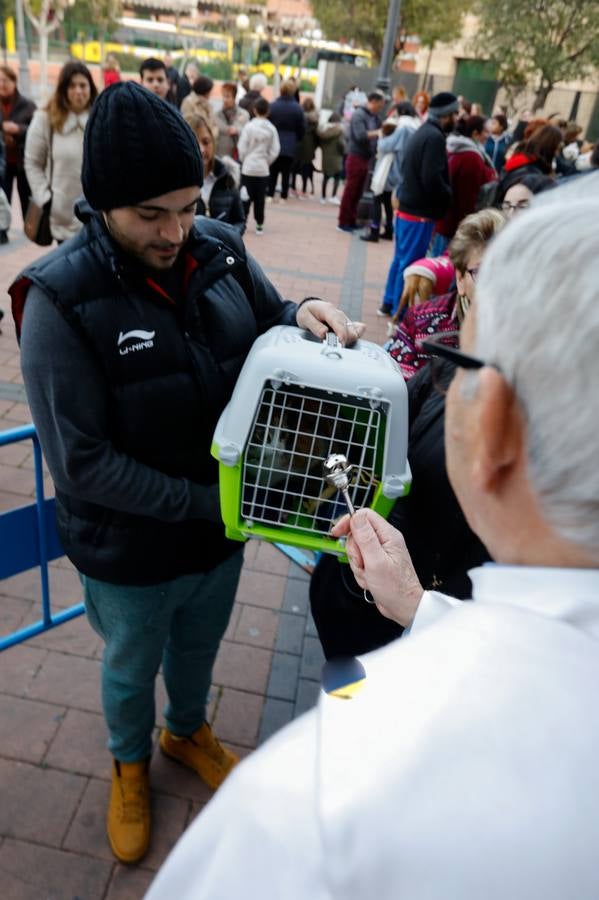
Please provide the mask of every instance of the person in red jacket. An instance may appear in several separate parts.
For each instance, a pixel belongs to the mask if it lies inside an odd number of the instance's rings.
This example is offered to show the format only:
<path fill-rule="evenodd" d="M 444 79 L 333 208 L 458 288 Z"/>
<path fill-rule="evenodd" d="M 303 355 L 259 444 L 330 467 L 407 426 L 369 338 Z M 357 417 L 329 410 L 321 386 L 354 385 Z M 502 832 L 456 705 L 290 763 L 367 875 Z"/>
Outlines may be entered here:
<path fill-rule="evenodd" d="M 442 255 L 462 220 L 476 210 L 477 200 L 481 186 L 497 178 L 497 173 L 484 149 L 484 145 L 489 135 L 485 119 L 481 116 L 469 116 L 458 123 L 459 133 L 450 135 L 447 140 L 450 181 L 452 189 L 452 199 L 450 207 L 444 218 L 437 222 L 431 250 L 433 256 Z"/>

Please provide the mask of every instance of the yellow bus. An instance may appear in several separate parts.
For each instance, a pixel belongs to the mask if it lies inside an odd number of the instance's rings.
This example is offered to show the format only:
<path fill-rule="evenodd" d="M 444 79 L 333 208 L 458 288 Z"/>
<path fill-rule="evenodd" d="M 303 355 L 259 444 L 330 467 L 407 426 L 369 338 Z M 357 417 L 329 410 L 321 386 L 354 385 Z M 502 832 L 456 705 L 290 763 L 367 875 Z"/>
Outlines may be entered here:
<path fill-rule="evenodd" d="M 109 39 L 103 42 L 96 40 L 73 42 L 70 47 L 72 56 L 85 62 L 100 63 L 107 54 L 134 56 L 141 61 L 149 56 L 161 57 L 168 53 L 175 59 L 182 57 L 192 57 L 201 62 L 211 62 L 224 59 L 233 60 L 233 39 L 227 34 L 209 32 L 190 26 L 123 16 L 118 21 L 118 26 L 112 33 Z"/>
<path fill-rule="evenodd" d="M 278 47 L 279 73 L 283 79 L 292 75 L 302 81 L 316 83 L 318 66 L 321 60 L 351 64 L 361 68 L 369 68 L 372 64 L 372 55 L 370 51 L 333 41 L 304 37 L 274 37 L 256 33 L 245 38 L 242 51 L 239 55 L 244 63 L 249 63 L 248 68 L 261 71 L 271 79 L 274 75 L 276 63 L 275 40 Z"/>

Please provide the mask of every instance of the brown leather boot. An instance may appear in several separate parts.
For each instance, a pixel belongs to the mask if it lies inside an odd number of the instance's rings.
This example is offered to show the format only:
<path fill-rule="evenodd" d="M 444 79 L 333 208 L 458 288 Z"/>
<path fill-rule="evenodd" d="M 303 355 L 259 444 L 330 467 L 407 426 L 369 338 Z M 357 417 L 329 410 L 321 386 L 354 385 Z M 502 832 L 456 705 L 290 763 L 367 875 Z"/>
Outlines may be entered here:
<path fill-rule="evenodd" d="M 150 836 L 149 760 L 141 762 L 127 763 L 113 760 L 112 784 L 107 819 L 107 834 L 112 851 L 118 860 L 124 863 L 135 863 L 144 857 L 148 849 Z"/>
<path fill-rule="evenodd" d="M 167 729 L 163 729 L 160 736 L 160 748 L 164 754 L 196 771 L 202 779 L 212 790 L 216 790 L 222 783 L 233 768 L 240 760 L 231 750 L 224 747 L 215 736 L 208 724 L 206 722 L 189 737 L 178 737 Z"/>

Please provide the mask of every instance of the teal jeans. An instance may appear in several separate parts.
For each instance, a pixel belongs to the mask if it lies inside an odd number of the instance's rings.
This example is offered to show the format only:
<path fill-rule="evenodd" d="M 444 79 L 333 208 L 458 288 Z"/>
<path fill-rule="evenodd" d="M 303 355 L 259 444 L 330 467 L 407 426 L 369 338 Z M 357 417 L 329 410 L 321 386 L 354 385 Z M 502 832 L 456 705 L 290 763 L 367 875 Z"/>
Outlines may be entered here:
<path fill-rule="evenodd" d="M 91 625 L 105 641 L 102 668 L 102 702 L 109 733 L 109 749 L 115 758 L 123 762 L 141 761 L 149 757 L 152 749 L 152 733 L 155 726 L 155 680 L 161 664 L 168 696 L 165 717 L 169 730 L 180 736 L 191 735 L 205 720 L 205 710 L 214 661 L 231 614 L 243 560 L 241 549 L 210 572 L 183 576 L 168 582 L 149 586 L 120 586 L 82 576 L 86 611 Z"/>

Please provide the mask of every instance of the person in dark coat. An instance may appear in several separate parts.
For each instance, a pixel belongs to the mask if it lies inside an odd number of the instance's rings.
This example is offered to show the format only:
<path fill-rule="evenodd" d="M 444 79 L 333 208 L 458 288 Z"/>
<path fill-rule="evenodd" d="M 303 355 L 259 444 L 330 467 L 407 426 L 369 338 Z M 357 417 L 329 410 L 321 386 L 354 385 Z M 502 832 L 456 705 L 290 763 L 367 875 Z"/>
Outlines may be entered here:
<path fill-rule="evenodd" d="M 350 233 L 357 228 L 356 220 L 359 202 L 367 182 L 370 167 L 376 155 L 377 141 L 382 123 L 381 115 L 385 102 L 385 97 L 380 91 L 374 90 L 368 96 L 366 104 L 355 109 L 349 123 L 349 131 L 348 150 L 345 165 L 346 181 L 339 212 L 338 223 L 338 230 Z"/>
<path fill-rule="evenodd" d="M 8 65 L 0 65 L 0 128 L 5 145 L 6 155 L 5 175 L 1 184 L 6 194 L 9 204 L 12 200 L 13 183 L 16 181 L 23 217 L 25 217 L 31 193 L 24 168 L 24 150 L 26 134 L 36 108 L 35 103 L 21 95 L 17 88 L 17 75 Z"/>
<path fill-rule="evenodd" d="M 253 74 L 249 80 L 249 89 L 239 101 L 238 105 L 249 113 L 251 119 L 255 116 L 253 108 L 255 103 L 261 96 L 267 84 L 267 79 L 264 73 L 258 72 Z"/>
<path fill-rule="evenodd" d="M 204 181 L 197 207 L 197 213 L 231 225 L 241 234 L 245 233 L 246 219 L 240 194 L 240 165 L 230 157 L 220 158 L 216 156 L 215 136 L 208 123 L 200 114 L 193 113 L 184 117 L 196 135 L 202 156 L 204 167 Z"/>
<path fill-rule="evenodd" d="M 445 397 L 434 385 L 446 385 L 455 368 L 448 362 L 436 367 L 434 384 L 432 365 L 427 365 L 408 382 L 410 428 L 408 454 L 413 480 L 410 494 L 396 503 L 388 520 L 403 534 L 418 576 L 425 589 L 439 590 L 460 599 L 471 597 L 471 586 L 467 571 L 490 560 L 489 554 L 467 523 L 447 477 L 444 444 Z M 352 656 L 369 652 L 390 642 L 402 634 L 403 628 L 395 622 L 382 616 L 374 605 L 366 603 L 362 589 L 357 585 L 350 568 L 331 555 L 324 554 L 319 560 L 310 583 L 310 601 L 313 616 L 326 658 Z"/>
<path fill-rule="evenodd" d="M 13 314 L 21 344 L 21 362 L 34 422 L 56 489 L 57 524 L 65 551 L 81 575 L 88 618 L 104 642 L 102 697 L 113 759 L 107 828 L 111 850 L 120 861 L 133 864 L 147 853 L 151 834 L 150 763 L 155 725 L 155 683 L 161 664 L 169 700 L 159 746 L 166 756 L 186 766 L 215 791 L 238 761 L 234 753 L 220 744 L 206 721 L 205 708 L 214 660 L 231 613 L 243 558 L 242 545 L 227 538 L 220 515 L 217 464 L 210 454 L 212 435 L 255 338 L 275 325 L 293 324 L 319 335 L 331 328 L 344 343 L 358 337 L 360 329 L 331 304 L 310 298 L 300 305 L 283 301 L 232 227 L 194 214 L 204 174 L 196 137 L 176 109 L 130 80 L 101 93 L 86 127 L 82 183 L 88 206 L 80 233 L 28 267 L 10 287 Z M 118 154 L 114 149 L 114 134 L 118 132 Z"/>
<path fill-rule="evenodd" d="M 270 168 L 270 177 L 268 195 L 273 199 L 279 176 L 281 176 L 281 200 L 286 201 L 288 196 L 290 177 L 292 167 L 298 145 L 305 133 L 305 120 L 304 113 L 301 107 L 295 100 L 296 83 L 289 81 L 284 81 L 281 86 L 281 95 L 270 105 L 269 119 L 277 130 L 281 148 L 281 152 Z"/>
<path fill-rule="evenodd" d="M 313 179 L 314 169 L 314 158 L 318 144 L 318 137 L 317 133 L 319 118 L 319 114 L 312 97 L 306 97 L 301 104 L 305 118 L 305 132 L 297 147 L 295 162 L 293 168 L 292 193 L 297 197 L 308 197 L 307 187 L 309 182 L 311 186 L 311 193 L 314 194 L 314 183 Z M 298 189 L 297 182 L 298 175 L 302 179 L 301 194 Z"/>
<path fill-rule="evenodd" d="M 379 310 L 379 315 L 392 315 L 397 309 L 403 290 L 403 271 L 412 262 L 425 256 L 428 248 L 436 221 L 444 217 L 448 211 L 452 197 L 446 148 L 446 136 L 455 129 L 459 105 L 457 97 L 448 91 L 434 95 L 430 103 L 427 120 L 417 129 L 407 144 L 402 165 L 402 179 L 398 194 L 400 209 L 396 212 L 395 231 L 395 253 L 388 277 L 382 304 Z"/>
<path fill-rule="evenodd" d="M 459 120 L 456 133 L 448 136 L 447 147 L 452 198 L 450 206 L 445 216 L 437 222 L 430 252 L 433 257 L 442 256 L 462 220 L 476 209 L 479 193 L 483 185 L 497 180 L 497 173 L 483 147 L 487 137 L 486 120 L 480 116 L 470 116 Z"/>
<path fill-rule="evenodd" d="M 549 176 L 553 175 L 554 162 L 563 140 L 562 131 L 555 126 L 547 124 L 537 128 L 521 147 L 516 147 L 514 152 L 506 162 L 500 184 L 501 191 L 504 195 L 512 184 L 520 180 L 524 174 L 539 174 Z"/>
<path fill-rule="evenodd" d="M 499 113 L 493 116 L 489 122 L 489 135 L 485 144 L 485 151 L 489 157 L 495 169 L 498 173 L 502 170 L 505 163 L 506 153 L 513 140 L 513 136 L 508 131 L 508 121 L 506 115 Z"/>

